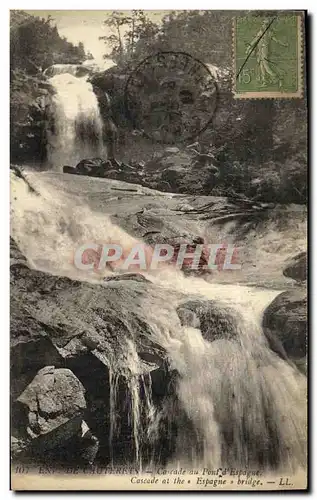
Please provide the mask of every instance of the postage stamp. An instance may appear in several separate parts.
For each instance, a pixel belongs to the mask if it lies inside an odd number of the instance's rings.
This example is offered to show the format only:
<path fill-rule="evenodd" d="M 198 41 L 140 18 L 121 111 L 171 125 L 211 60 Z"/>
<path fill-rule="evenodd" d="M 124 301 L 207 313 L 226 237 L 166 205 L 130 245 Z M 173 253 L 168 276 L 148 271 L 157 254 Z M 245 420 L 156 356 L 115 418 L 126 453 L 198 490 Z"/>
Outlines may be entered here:
<path fill-rule="evenodd" d="M 299 13 L 285 13 L 268 16 L 259 13 L 235 17 L 233 28 L 233 62 L 234 66 L 233 79 L 234 97 L 239 98 L 294 98 L 302 96 L 302 32 L 303 14 Z"/>

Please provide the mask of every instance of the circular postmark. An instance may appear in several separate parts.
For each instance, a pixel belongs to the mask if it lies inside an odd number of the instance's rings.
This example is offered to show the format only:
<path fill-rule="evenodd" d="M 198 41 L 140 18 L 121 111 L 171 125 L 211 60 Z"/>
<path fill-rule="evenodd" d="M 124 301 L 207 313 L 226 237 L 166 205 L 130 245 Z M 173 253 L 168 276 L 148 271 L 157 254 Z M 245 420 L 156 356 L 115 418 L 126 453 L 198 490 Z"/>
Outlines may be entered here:
<path fill-rule="evenodd" d="M 136 129 L 142 130 L 145 135 L 155 141 L 165 143 L 172 143 L 190 140 L 196 137 L 208 127 L 216 110 L 218 97 L 218 87 L 215 79 L 207 65 L 187 53 L 166 51 L 148 57 L 141 62 L 130 75 L 127 81 L 125 89 L 125 104 L 127 115 Z"/>

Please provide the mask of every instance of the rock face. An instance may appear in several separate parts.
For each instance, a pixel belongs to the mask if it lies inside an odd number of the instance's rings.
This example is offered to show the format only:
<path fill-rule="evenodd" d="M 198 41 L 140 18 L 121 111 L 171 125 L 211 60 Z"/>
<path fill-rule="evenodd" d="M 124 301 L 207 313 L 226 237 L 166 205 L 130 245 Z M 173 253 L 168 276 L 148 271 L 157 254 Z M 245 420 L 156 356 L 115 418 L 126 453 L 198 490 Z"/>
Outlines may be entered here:
<path fill-rule="evenodd" d="M 11 117 L 11 132 L 10 139 L 11 161 L 24 162 L 38 160 L 45 161 L 46 157 L 46 135 L 47 113 L 54 91 L 52 87 L 43 75 L 31 76 L 22 71 L 13 71 L 14 75 L 11 82 L 11 105 L 10 109 Z"/>
<path fill-rule="evenodd" d="M 11 269 L 12 319 L 12 347 L 16 352 L 23 343 L 23 350 L 30 344 L 46 341 L 51 345 L 51 352 L 47 351 L 47 357 L 52 356 L 55 366 L 64 359 L 75 358 L 93 351 L 92 355 L 101 360 L 106 353 L 107 360 L 104 364 L 109 365 L 109 353 L 113 352 L 114 360 L 118 355 L 118 333 L 122 341 L 120 351 L 124 352 L 124 342 L 130 340 L 136 342 L 138 352 L 149 350 L 159 365 L 164 356 L 164 352 L 158 345 L 150 341 L 152 331 L 143 318 L 135 313 L 135 305 L 150 284 L 145 280 L 126 279 L 132 276 L 109 280 L 99 286 L 83 282 L 74 281 L 64 277 L 56 277 L 15 263 Z M 23 371 L 23 363 L 27 362 L 29 368 L 33 360 L 35 365 L 39 363 L 39 352 L 35 349 L 34 358 L 30 355 L 26 361 L 24 357 L 15 355 L 12 361 L 16 370 Z M 115 330 L 116 338 L 112 335 Z M 46 364 L 50 364 L 46 358 Z"/>
<path fill-rule="evenodd" d="M 109 108 L 107 101 L 105 97 L 106 92 L 111 99 L 111 110 L 115 124 L 120 128 L 128 127 L 129 123 L 126 118 L 125 101 L 124 90 L 129 73 L 124 73 L 116 66 L 114 66 L 104 71 L 94 73 L 90 76 L 89 80 L 92 85 L 98 100 L 101 113 L 105 120 L 108 118 Z"/>
<path fill-rule="evenodd" d="M 295 361 L 300 360 L 306 356 L 307 316 L 307 299 L 306 292 L 301 290 L 283 292 L 277 296 L 265 311 L 263 319 L 263 329 L 271 336 L 273 335 L 281 342 L 284 349 L 289 358 Z"/>
<path fill-rule="evenodd" d="M 21 265 L 22 266 L 27 267 L 27 261 L 23 254 L 20 251 L 18 246 L 14 240 L 10 236 L 10 267 L 13 267 Z"/>
<path fill-rule="evenodd" d="M 291 278 L 299 282 L 306 281 L 307 277 L 307 252 L 301 252 L 291 259 L 288 262 L 286 266 L 283 271 L 283 275 L 287 277 Z"/>

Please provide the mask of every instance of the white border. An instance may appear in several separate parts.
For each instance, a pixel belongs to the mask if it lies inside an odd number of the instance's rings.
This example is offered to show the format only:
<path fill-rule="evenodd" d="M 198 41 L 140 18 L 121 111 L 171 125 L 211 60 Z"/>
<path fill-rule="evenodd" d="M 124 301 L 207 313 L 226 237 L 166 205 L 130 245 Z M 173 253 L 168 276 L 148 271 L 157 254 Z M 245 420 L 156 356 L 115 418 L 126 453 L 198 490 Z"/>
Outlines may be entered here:
<path fill-rule="evenodd" d="M 2 341 L 0 350 L 1 356 L 1 387 L 2 391 L 0 415 L 1 419 L 0 476 L 2 498 L 9 498 L 12 494 L 9 490 L 9 360 L 9 292 L 8 288 L 9 278 L 9 148 L 9 87 L 8 83 L 9 65 L 9 9 L 44 9 L 49 10 L 60 9 L 115 10 L 146 9 L 150 6 L 151 10 L 208 9 L 225 9 L 230 10 L 243 9 L 295 9 L 302 10 L 307 9 L 310 15 L 317 14 L 317 4 L 315 0 L 310 0 L 303 3 L 292 0 L 268 0 L 260 2 L 249 0 L 244 0 L 238 3 L 232 1 L 224 0 L 220 3 L 203 0 L 190 1 L 168 0 L 153 1 L 149 4 L 148 0 L 128 1 L 116 0 L 115 2 L 71 0 L 65 0 L 45 1 L 45 7 L 41 0 L 10 2 L 4 0 L 0 7 L 0 19 L 1 27 L 0 32 L 2 53 L 1 62 L 1 87 L 0 91 L 2 128 L 1 133 L 1 164 L 0 225 L 2 232 L 0 251 L 1 261 L 0 299 L 1 313 L 1 329 Z M 315 239 L 317 222 L 316 182 L 317 177 L 314 173 L 317 167 L 312 149 L 317 143 L 315 121 L 317 115 L 316 102 L 312 94 L 316 87 L 316 80 L 317 64 L 313 65 L 314 60 L 316 63 L 317 28 L 315 20 L 311 20 L 311 37 L 310 58 L 311 66 L 310 92 L 311 100 L 310 104 L 311 126 L 311 156 L 310 161 L 311 177 L 310 182 L 312 189 L 310 197 L 313 204 L 311 214 L 311 261 L 315 256 Z M 312 322 L 310 348 L 311 376 L 314 372 L 315 350 L 313 340 L 315 332 L 315 321 Z M 311 421 L 312 459 L 315 454 L 317 434 L 314 430 L 314 417 Z M 317 470 L 316 463 L 312 462 L 311 467 L 311 482 L 314 487 Z M 314 266 L 311 270 L 311 278 L 315 283 L 317 270 Z M 313 399 L 312 415 L 316 415 L 315 408 L 316 398 Z M 29 494 L 28 497 L 40 498 L 46 494 L 40 494 L 35 495 Z M 315 389 L 311 380 L 311 396 L 315 396 Z M 280 494 L 270 494 L 270 498 L 280 498 Z M 88 493 L 80 496 L 87 499 L 92 495 Z M 59 497 L 63 497 L 68 494 L 59 493 Z M 164 492 L 165 497 L 172 495 Z M 235 494 L 228 492 L 227 497 Z M 108 498 L 114 496 L 106 493 Z M 246 496 L 240 493 L 239 498 Z M 185 496 L 181 492 L 177 496 Z M 312 293 L 312 306 L 314 294 Z M 218 492 L 213 492 L 213 497 Z"/>

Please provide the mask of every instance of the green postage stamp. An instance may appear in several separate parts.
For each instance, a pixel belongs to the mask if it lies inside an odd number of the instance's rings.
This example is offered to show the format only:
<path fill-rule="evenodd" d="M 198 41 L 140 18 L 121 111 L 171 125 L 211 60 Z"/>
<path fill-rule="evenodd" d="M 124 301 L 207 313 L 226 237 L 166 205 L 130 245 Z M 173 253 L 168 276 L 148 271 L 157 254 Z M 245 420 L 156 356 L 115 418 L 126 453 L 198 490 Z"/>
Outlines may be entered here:
<path fill-rule="evenodd" d="M 274 15 L 252 14 L 235 17 L 233 31 L 234 83 L 233 81 L 234 94 L 236 98 L 288 98 L 301 97 L 303 84 L 302 65 L 302 32 L 303 14 L 300 12 L 278 13 Z"/>

